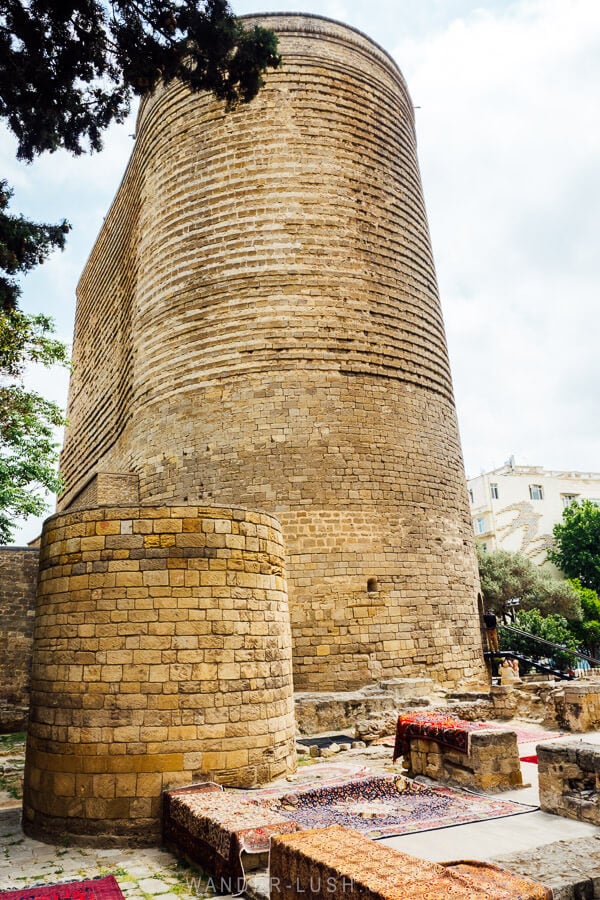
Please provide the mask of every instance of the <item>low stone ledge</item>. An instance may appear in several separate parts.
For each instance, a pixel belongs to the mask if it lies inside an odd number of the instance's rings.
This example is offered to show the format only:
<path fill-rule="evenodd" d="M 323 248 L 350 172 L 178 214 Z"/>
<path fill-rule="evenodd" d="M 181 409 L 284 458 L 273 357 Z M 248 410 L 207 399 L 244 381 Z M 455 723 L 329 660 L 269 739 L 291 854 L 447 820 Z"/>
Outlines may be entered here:
<path fill-rule="evenodd" d="M 569 744 L 558 741 L 537 745 L 539 778 L 540 804 L 543 811 L 593 824 L 600 826 L 600 746 L 588 743 Z"/>
<path fill-rule="evenodd" d="M 558 841 L 543 846 L 494 857 L 491 861 L 550 887 L 553 892 L 553 900 L 578 900 L 600 896 L 600 836 Z"/>
<path fill-rule="evenodd" d="M 476 788 L 488 791 L 497 791 L 511 789 L 523 786 L 516 733 L 512 731 L 483 730 L 470 733 L 470 745 L 468 753 L 446 747 L 426 738 L 421 737 L 410 740 L 410 753 L 404 756 L 404 763 L 410 777 L 424 775 L 435 780 L 453 782 L 469 788 Z"/>
<path fill-rule="evenodd" d="M 561 726 L 578 733 L 595 730 L 600 727 L 600 684 L 591 681 L 580 683 L 565 683 L 562 688 L 561 695 L 556 698 L 557 720 Z"/>

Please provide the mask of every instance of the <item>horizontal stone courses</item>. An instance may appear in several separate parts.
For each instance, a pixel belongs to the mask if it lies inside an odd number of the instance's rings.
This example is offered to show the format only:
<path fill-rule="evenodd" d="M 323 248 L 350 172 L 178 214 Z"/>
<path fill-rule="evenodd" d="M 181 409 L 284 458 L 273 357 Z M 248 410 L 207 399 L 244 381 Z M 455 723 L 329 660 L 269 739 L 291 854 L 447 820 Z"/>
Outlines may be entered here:
<path fill-rule="evenodd" d="M 312 55 L 304 53 L 304 41 L 290 42 L 290 48 L 284 62 L 283 74 L 287 74 L 286 70 L 289 65 L 288 59 L 301 60 L 308 65 L 313 64 L 317 53 L 321 58 L 321 65 L 334 68 L 338 72 L 340 65 L 346 66 L 347 71 L 354 76 L 361 76 L 365 71 L 369 72 L 374 60 L 385 69 L 386 80 L 377 83 L 385 87 L 390 76 L 397 81 L 400 94 L 408 97 L 407 87 L 403 77 L 394 60 L 382 49 L 367 38 L 364 44 L 349 40 L 346 34 L 333 37 L 328 28 L 319 33 L 319 41 L 311 44 Z M 348 47 L 352 48 L 361 61 L 355 66 L 348 65 Z M 278 31 L 292 33 L 295 29 L 288 29 L 285 23 L 279 20 L 275 20 L 273 25 Z M 302 35 L 306 32 L 303 27 L 297 31 Z M 330 61 L 335 59 L 335 67 Z M 338 48 L 336 53 L 335 47 L 336 43 Z M 411 119 L 415 117 L 411 114 Z"/>
<path fill-rule="evenodd" d="M 326 21 L 307 35 L 304 17 L 274 17 L 274 23 L 297 23 L 280 37 L 284 64 L 251 105 L 224 117 L 221 105 L 172 85 L 143 103 L 133 159 L 81 283 L 79 339 L 85 343 L 74 378 L 72 424 L 63 466 L 71 490 L 92 470 L 137 473 L 141 497 L 156 504 L 215 502 L 277 510 L 285 535 L 298 684 L 361 683 L 381 674 L 414 674 L 430 665 L 445 682 L 477 671 L 476 576 L 444 333 L 415 150 L 412 104 L 399 72 L 364 38 Z M 284 589 L 259 555 L 271 547 L 240 540 L 241 531 L 196 531 L 184 515 L 177 524 L 141 513 L 140 528 L 75 535 L 82 542 L 53 552 L 55 588 L 74 578 L 76 603 L 98 602 L 99 628 L 122 627 L 125 644 L 118 651 L 172 654 L 242 651 L 241 646 L 200 647 L 203 639 L 234 640 L 228 632 L 236 614 L 246 640 L 272 627 L 273 618 L 255 616 L 252 596 L 280 611 Z M 450 669 L 435 629 L 435 617 L 465 623 Z M 172 648 L 141 646 L 131 625 L 162 637 L 190 637 Z M 420 617 L 421 637 L 398 648 L 390 635 Z M 188 622 L 217 623 L 224 633 L 176 634 L 169 630 Z M 54 600 L 57 618 L 70 604 L 63 588 Z M 172 695 L 152 689 L 147 697 L 167 704 Z M 156 665 L 189 665 L 184 656 L 163 660 Z M 111 318 L 117 323 L 117 345 L 110 340 Z M 377 592 L 366 591 L 371 576 L 380 580 Z M 122 426 L 128 404 L 134 413 Z M 95 633 L 89 642 L 109 639 Z"/>
<path fill-rule="evenodd" d="M 31 720 L 25 794 L 25 826 L 28 833 L 46 837 L 60 833 L 91 836 L 103 820 L 113 837 L 125 832 L 142 841 L 154 840 L 157 831 L 160 793 L 164 786 L 212 778 L 225 771 L 230 783 L 250 786 L 258 777 L 268 780 L 292 770 L 295 762 L 290 639 L 282 539 L 279 524 L 272 516 L 232 507 L 179 506 L 171 508 L 139 505 L 88 509 L 54 516 L 46 524 L 42 542 L 47 564 L 40 585 L 36 621 Z M 144 557 L 126 558 L 150 540 L 165 538 L 223 543 L 220 558 L 189 558 L 173 546 L 178 556 L 149 557 L 152 567 L 143 569 Z M 89 555 L 86 568 L 106 563 L 106 572 L 82 571 L 75 557 Z M 197 563 L 216 568 L 197 571 L 189 568 Z M 101 560 L 105 552 L 123 557 Z M 67 556 L 60 551 L 88 548 Z"/>

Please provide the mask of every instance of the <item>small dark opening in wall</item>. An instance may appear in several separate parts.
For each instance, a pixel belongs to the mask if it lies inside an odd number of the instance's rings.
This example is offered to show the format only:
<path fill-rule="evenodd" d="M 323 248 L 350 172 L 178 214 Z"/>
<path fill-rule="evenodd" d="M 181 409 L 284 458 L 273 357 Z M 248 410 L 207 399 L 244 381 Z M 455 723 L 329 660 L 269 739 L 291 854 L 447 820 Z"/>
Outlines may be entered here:
<path fill-rule="evenodd" d="M 370 577 L 367 582 L 367 592 L 375 592 L 379 590 L 378 581 L 377 577 Z"/>

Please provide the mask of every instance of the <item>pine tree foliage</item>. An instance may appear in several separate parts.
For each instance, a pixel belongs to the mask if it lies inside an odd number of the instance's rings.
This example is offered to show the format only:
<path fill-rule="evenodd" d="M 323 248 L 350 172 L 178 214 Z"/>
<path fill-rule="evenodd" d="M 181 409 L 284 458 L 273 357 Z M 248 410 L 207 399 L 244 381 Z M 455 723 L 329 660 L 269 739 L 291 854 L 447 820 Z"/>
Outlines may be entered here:
<path fill-rule="evenodd" d="M 0 310 L 6 312 L 16 309 L 21 290 L 15 275 L 25 273 L 36 266 L 43 263 L 51 251 L 56 248 L 63 248 L 69 227 L 66 221 L 57 225 L 39 224 L 29 221 L 21 215 L 14 215 L 7 212 L 12 193 L 5 180 L 0 180 Z"/>
<path fill-rule="evenodd" d="M 226 0 L 132 0 L 105 2 L 89 0 L 0 0 L 0 118 L 4 118 L 19 141 L 18 157 L 29 161 L 37 154 L 63 147 L 75 154 L 100 149 L 102 132 L 113 122 L 121 122 L 129 110 L 132 95 L 142 95 L 160 83 L 178 78 L 194 91 L 210 91 L 230 107 L 253 99 L 262 85 L 265 70 L 280 66 L 275 33 L 260 27 L 246 28 L 233 14 Z"/>
<path fill-rule="evenodd" d="M 76 155 L 101 149 L 103 131 L 112 123 L 125 120 L 132 98 L 177 78 L 193 91 L 209 91 L 229 109 L 252 100 L 262 86 L 265 70 L 280 66 L 275 33 L 260 27 L 246 28 L 233 14 L 226 0 L 108 0 L 0 0 L 0 117 L 18 139 L 17 157 L 28 162 L 41 153 L 63 148 Z M 66 363 L 66 348 L 52 338 L 52 321 L 43 316 L 26 316 L 17 309 L 20 292 L 18 277 L 44 261 L 52 250 L 63 247 L 69 227 L 65 221 L 55 225 L 39 224 L 7 211 L 12 192 L 5 181 L 0 180 L 0 543 L 11 539 L 15 517 L 40 513 L 44 507 L 43 490 L 58 490 L 59 484 L 54 467 L 58 458 L 53 429 L 64 422 L 60 410 L 37 394 L 25 390 L 20 379 L 27 364 L 38 361 L 47 366 Z"/>

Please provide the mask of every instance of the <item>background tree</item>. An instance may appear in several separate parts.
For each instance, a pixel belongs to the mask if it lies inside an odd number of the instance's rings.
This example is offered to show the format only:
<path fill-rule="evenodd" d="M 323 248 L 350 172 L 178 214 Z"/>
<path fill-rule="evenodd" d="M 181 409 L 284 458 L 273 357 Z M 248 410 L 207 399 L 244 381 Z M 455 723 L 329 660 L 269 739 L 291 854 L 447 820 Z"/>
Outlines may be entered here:
<path fill-rule="evenodd" d="M 497 614 L 504 618 L 509 608 L 508 601 L 514 598 L 520 599 L 519 609 L 523 611 L 537 609 L 541 615 L 558 614 L 570 620 L 581 620 L 581 608 L 579 598 L 572 584 L 555 577 L 549 572 L 535 565 L 525 556 L 500 550 L 487 554 L 478 548 L 478 560 L 483 600 L 485 606 L 494 609 Z"/>
<path fill-rule="evenodd" d="M 230 107 L 252 100 L 262 85 L 264 72 L 281 64 L 274 32 L 257 26 L 247 28 L 234 16 L 226 0 L 113 0 L 105 3 L 98 0 L 4 0 L 0 5 L 0 114 L 18 139 L 18 157 L 29 161 L 38 153 L 63 147 L 75 154 L 100 149 L 102 133 L 112 121 L 122 122 L 129 110 L 132 96 L 147 93 L 159 83 L 179 79 L 193 91 L 210 91 Z"/>
<path fill-rule="evenodd" d="M 538 609 L 531 609 L 517 612 L 515 625 L 524 631 L 543 639 L 574 650 L 578 650 L 578 642 L 567 620 L 562 616 L 555 614 L 543 616 Z M 564 651 L 554 649 L 520 635 L 506 632 L 501 629 L 499 634 L 500 640 L 500 650 L 512 650 L 536 661 L 548 658 L 556 665 L 563 669 L 571 666 L 575 667 L 577 658 Z"/>
<path fill-rule="evenodd" d="M 67 351 L 64 345 L 51 337 L 53 330 L 52 321 L 43 315 L 31 316 L 13 310 L 8 312 L 0 311 L 0 442 L 0 543 L 8 543 L 12 538 L 16 518 L 26 515 L 40 515 L 46 507 L 45 491 L 58 491 L 61 484 L 56 472 L 57 445 L 54 430 L 65 422 L 63 416 L 57 405 L 46 400 L 38 394 L 24 389 L 22 379 L 25 368 L 29 363 L 40 363 L 46 367 L 67 362 Z"/>
<path fill-rule="evenodd" d="M 43 262 L 54 248 L 63 249 L 69 226 L 65 220 L 58 225 L 38 224 L 27 220 L 21 215 L 14 215 L 7 212 L 12 193 L 5 180 L 0 180 L 0 311 L 7 313 L 16 309 L 21 290 L 15 275 L 23 274 Z M 15 320 L 16 333 L 14 342 L 9 340 L 1 348 L 2 355 L 20 345 L 22 334 L 22 320 Z M 10 319 L 4 319 L 3 332 L 7 340 L 7 330 Z M 0 359 L 0 365 L 10 365 L 10 358 L 6 359 L 3 355 Z"/>
<path fill-rule="evenodd" d="M 600 599 L 594 590 L 583 587 L 578 579 L 569 580 L 579 598 L 582 612 L 582 618 L 580 622 L 571 622 L 570 627 L 574 635 L 580 642 L 583 651 L 596 659 L 600 658 Z"/>
<path fill-rule="evenodd" d="M 42 152 L 64 148 L 76 155 L 101 149 L 102 132 L 113 122 L 123 122 L 133 98 L 177 78 L 193 91 L 210 91 L 229 108 L 251 101 L 262 85 L 265 70 L 280 66 L 275 33 L 260 27 L 246 28 L 233 14 L 226 0 L 136 0 L 101 2 L 97 0 L 0 0 L 0 116 L 18 139 L 17 158 L 29 161 Z M 38 224 L 7 211 L 12 192 L 4 180 L 0 182 L 0 403 L 0 541 L 10 540 L 15 517 L 41 512 L 44 506 L 40 489 L 57 490 L 58 482 L 54 469 L 58 457 L 52 429 L 63 421 L 59 408 L 22 387 L 23 366 L 34 360 L 49 365 L 66 360 L 66 349 L 52 338 L 51 319 L 25 316 L 18 310 L 19 286 L 16 277 L 42 262 L 54 248 L 63 248 L 68 226 L 65 221 L 56 225 Z"/>
<path fill-rule="evenodd" d="M 576 500 L 563 510 L 562 522 L 556 524 L 553 529 L 555 547 L 548 552 L 548 558 L 569 578 L 578 579 L 583 587 L 600 592 L 600 506 L 586 499 L 580 502 Z"/>

